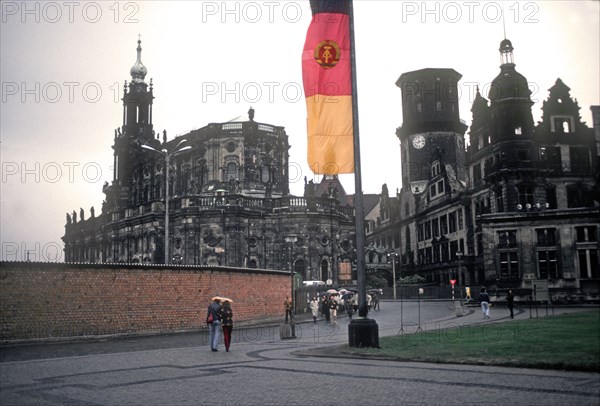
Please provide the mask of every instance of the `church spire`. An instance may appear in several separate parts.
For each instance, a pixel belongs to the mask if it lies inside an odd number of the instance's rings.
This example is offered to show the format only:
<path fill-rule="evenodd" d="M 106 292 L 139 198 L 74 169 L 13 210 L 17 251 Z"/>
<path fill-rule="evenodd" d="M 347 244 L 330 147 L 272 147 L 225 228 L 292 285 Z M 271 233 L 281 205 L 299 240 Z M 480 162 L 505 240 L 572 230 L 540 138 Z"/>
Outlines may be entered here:
<path fill-rule="evenodd" d="M 131 81 L 134 83 L 143 83 L 145 77 L 147 73 L 147 68 L 143 64 L 141 60 L 141 50 L 142 52 L 141 43 L 141 34 L 138 39 L 137 54 L 137 59 L 135 63 L 130 70 L 130 72 L 132 79 Z"/>

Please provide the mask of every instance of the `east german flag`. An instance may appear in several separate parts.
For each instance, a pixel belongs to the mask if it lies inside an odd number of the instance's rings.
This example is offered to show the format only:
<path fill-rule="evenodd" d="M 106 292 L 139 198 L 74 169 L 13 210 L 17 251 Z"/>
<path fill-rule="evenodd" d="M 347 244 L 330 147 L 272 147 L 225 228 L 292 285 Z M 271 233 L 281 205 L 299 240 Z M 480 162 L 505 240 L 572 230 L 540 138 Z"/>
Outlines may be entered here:
<path fill-rule="evenodd" d="M 308 151 L 307 156 L 309 166 L 315 174 L 333 174 L 354 173 L 351 64 L 350 55 L 350 30 L 349 9 L 351 0 L 311 0 L 312 19 L 308 30 L 302 58 L 303 82 L 307 108 Z"/>

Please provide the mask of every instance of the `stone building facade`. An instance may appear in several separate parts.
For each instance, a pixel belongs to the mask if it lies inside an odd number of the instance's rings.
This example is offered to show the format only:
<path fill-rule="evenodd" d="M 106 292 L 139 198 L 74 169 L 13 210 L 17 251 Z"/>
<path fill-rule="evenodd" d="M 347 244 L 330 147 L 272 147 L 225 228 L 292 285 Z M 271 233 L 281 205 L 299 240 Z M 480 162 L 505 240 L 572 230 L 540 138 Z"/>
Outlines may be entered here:
<path fill-rule="evenodd" d="M 137 61 L 130 70 L 131 80 L 123 89 L 123 122 L 114 135 L 114 175 L 111 183 L 105 183 L 103 190 L 105 197 L 100 214 L 96 216 L 92 207 L 87 219 L 83 210 L 67 215 L 64 239 L 66 262 L 117 263 L 166 263 L 288 270 L 292 269 L 306 280 L 331 280 L 335 283 L 347 283 L 356 278 L 352 265 L 355 261 L 355 223 L 352 203 L 336 177 L 326 177 L 318 184 L 305 181 L 304 196 L 291 196 L 289 189 L 289 139 L 284 127 L 254 121 L 255 110 L 249 109 L 247 120 L 211 124 L 168 141 L 166 131 L 157 134 L 152 123 L 153 82 L 145 83 L 147 70 L 141 61 L 141 42 L 137 41 Z M 168 233 L 165 233 L 167 200 L 168 204 Z"/>
<path fill-rule="evenodd" d="M 600 119 L 599 106 L 592 107 L 594 124 L 592 129 L 581 120 L 578 103 L 570 94 L 570 90 L 559 78 L 549 90 L 549 96 L 542 106 L 542 120 L 535 125 L 531 110 L 533 103 L 526 78 L 515 70 L 512 42 L 505 39 L 500 44 L 501 71 L 491 84 L 488 100 L 478 90 L 472 106 L 472 121 L 465 146 L 467 127 L 459 117 L 458 102 L 458 85 L 461 75 L 452 69 L 426 69 L 402 74 L 397 83 L 402 92 L 403 124 L 397 131 L 401 149 L 403 187 L 394 198 L 383 192 L 379 203 L 367 217 L 367 243 L 398 254 L 398 272 L 421 275 L 431 284 L 448 285 L 453 279 L 461 286 L 484 286 L 501 289 L 513 288 L 527 295 L 533 286 L 542 286 L 561 299 L 598 299 L 600 276 L 599 254 L 600 208 L 599 183 Z M 388 214 L 389 207 L 394 207 L 395 215 Z"/>

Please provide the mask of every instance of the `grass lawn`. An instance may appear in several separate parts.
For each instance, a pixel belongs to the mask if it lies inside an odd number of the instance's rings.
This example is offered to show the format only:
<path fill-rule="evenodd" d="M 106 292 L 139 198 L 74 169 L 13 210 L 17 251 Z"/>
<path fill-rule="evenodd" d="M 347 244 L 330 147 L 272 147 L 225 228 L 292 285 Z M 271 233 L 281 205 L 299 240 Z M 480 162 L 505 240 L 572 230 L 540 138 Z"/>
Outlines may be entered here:
<path fill-rule="evenodd" d="M 591 371 L 600 371 L 600 311 L 593 310 L 550 317 L 452 328 L 405 335 L 380 338 L 380 349 L 344 347 L 343 352 L 406 361 L 491 365 L 548 369 Z"/>

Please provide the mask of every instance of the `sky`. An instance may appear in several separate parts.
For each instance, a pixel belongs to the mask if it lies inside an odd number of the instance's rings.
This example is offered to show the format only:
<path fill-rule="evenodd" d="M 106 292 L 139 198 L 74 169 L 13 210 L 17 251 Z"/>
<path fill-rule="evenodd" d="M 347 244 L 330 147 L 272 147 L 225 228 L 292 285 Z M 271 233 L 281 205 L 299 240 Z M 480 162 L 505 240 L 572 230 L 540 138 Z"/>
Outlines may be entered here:
<path fill-rule="evenodd" d="M 291 193 L 302 195 L 305 176 L 314 179 L 306 162 L 306 109 L 302 87 L 301 54 L 311 15 L 308 1 L 81 1 L 27 2 L 2 0 L 1 9 L 0 51 L 2 98 L 0 105 L 1 169 L 0 235 L 3 260 L 64 261 L 62 239 L 66 214 L 83 207 L 88 218 L 91 205 L 100 213 L 103 182 L 112 182 L 112 146 L 115 129 L 122 125 L 122 86 L 135 62 L 138 34 L 142 42 L 142 60 L 154 85 L 153 123 L 157 133 L 166 128 L 169 139 L 207 125 L 246 116 L 251 105 L 255 110 L 255 121 L 284 127 L 290 138 Z M 400 145 L 394 131 L 402 125 L 401 90 L 394 84 L 402 73 L 427 68 L 453 68 L 464 76 L 459 83 L 461 118 L 469 125 L 476 86 L 481 87 L 484 98 L 500 68 L 499 43 L 505 36 L 513 42 L 515 67 L 531 84 L 534 121 L 541 119 L 541 104 L 558 77 L 562 79 L 580 104 L 582 120 L 592 125 L 590 105 L 600 105 L 600 3 L 596 1 L 399 1 L 354 0 L 362 187 L 364 193 L 379 193 L 385 183 L 393 195 L 401 186 Z M 347 193 L 354 193 L 354 175 L 340 176 Z"/>

